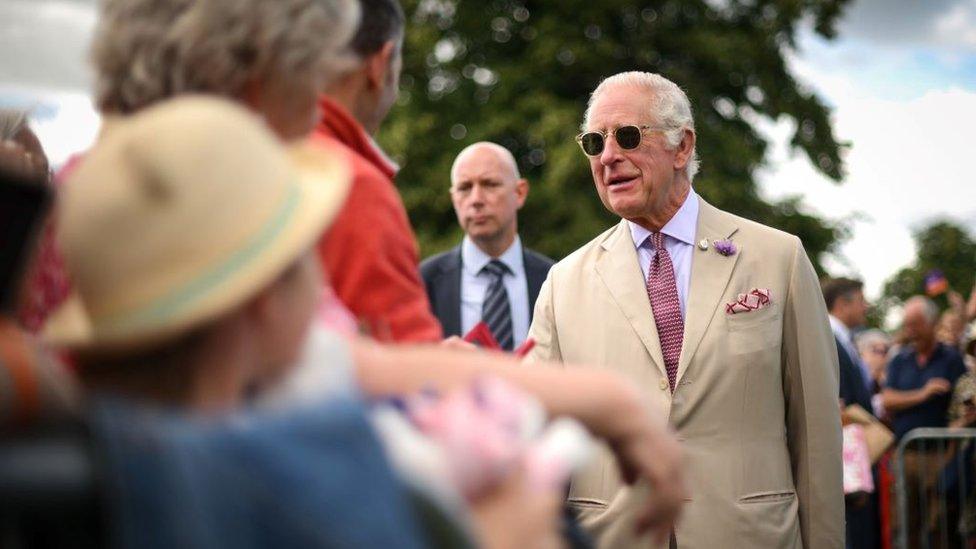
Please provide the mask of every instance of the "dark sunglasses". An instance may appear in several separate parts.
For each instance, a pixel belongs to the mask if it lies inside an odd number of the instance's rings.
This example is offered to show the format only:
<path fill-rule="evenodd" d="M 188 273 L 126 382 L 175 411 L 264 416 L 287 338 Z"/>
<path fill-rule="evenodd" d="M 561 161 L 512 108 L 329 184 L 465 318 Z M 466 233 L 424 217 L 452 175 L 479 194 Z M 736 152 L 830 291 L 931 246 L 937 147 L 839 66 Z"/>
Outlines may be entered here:
<path fill-rule="evenodd" d="M 657 130 L 666 129 L 658 127 L 645 125 L 641 126 L 633 125 L 627 125 L 616 128 L 613 132 L 614 138 L 620 148 L 627 150 L 631 150 L 636 148 L 641 144 L 643 131 L 653 129 Z M 603 153 L 606 143 L 606 139 L 609 133 L 608 131 L 601 132 L 593 131 L 588 132 L 584 132 L 576 136 L 576 140 L 581 147 L 584 153 L 589 156 L 597 156 Z"/>

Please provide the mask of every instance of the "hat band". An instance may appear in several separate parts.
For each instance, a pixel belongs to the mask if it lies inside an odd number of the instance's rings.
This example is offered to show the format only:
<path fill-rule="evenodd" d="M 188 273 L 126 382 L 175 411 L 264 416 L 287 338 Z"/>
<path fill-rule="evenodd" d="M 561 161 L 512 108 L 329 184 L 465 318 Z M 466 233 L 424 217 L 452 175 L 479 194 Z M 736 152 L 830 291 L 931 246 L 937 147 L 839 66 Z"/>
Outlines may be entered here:
<path fill-rule="evenodd" d="M 286 228 L 299 204 L 301 196 L 297 187 L 292 184 L 277 211 L 265 225 L 247 242 L 224 261 L 211 270 L 163 296 L 159 297 L 137 310 L 110 316 L 104 320 L 104 326 L 111 328 L 128 328 L 157 325 L 162 321 L 176 316 L 179 311 L 199 301 L 200 298 L 215 287 L 225 282 L 251 263 L 273 244 Z"/>

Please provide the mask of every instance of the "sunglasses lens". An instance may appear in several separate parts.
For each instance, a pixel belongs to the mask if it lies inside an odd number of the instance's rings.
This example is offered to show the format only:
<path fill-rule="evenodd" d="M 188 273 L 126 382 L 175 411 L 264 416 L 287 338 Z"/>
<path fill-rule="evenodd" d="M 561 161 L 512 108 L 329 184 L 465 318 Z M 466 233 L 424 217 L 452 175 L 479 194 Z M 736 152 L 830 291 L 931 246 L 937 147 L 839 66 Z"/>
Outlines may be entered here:
<path fill-rule="evenodd" d="M 641 130 L 636 126 L 624 126 L 617 129 L 615 133 L 615 137 L 618 145 L 622 148 L 628 150 L 636 148 L 640 144 L 641 138 Z"/>
<path fill-rule="evenodd" d="M 604 148 L 604 138 L 599 132 L 589 132 L 584 134 L 580 138 L 580 143 L 585 154 L 591 156 L 595 156 L 601 154 Z"/>

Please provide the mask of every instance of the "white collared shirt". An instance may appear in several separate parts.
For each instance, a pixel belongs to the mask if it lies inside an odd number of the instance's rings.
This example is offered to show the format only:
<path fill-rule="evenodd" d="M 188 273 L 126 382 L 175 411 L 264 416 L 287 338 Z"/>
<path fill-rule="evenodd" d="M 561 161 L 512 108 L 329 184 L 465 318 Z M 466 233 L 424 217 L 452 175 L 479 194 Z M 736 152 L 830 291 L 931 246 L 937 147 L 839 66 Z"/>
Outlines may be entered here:
<path fill-rule="evenodd" d="M 461 280 L 461 331 L 462 337 L 481 321 L 482 307 L 492 276 L 480 271 L 492 258 L 476 246 L 466 235 L 461 246 L 462 271 Z M 526 339 L 529 327 L 529 304 L 527 278 L 524 265 L 523 251 L 520 239 L 517 235 L 514 242 L 498 259 L 511 270 L 511 274 L 505 274 L 503 280 L 510 303 L 513 333 L 513 348 L 518 348 Z"/>
<path fill-rule="evenodd" d="M 662 227 L 660 232 L 664 233 L 664 245 L 672 261 L 682 316 L 686 319 L 686 313 L 692 264 L 699 210 L 699 199 L 694 190 L 690 189 L 685 201 L 671 219 Z M 651 263 L 656 253 L 650 239 L 651 231 L 632 222 L 628 222 L 646 285 Z"/>

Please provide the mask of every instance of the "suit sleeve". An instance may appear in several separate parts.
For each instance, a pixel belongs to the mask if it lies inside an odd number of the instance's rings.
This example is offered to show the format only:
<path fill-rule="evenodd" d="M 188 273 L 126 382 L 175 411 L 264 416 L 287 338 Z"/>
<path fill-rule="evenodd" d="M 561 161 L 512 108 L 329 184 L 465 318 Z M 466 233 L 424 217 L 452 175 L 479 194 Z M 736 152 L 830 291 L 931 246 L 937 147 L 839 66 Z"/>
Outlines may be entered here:
<path fill-rule="evenodd" d="M 561 353 L 558 341 L 558 336 L 553 307 L 553 278 L 551 270 L 542 285 L 534 307 L 533 318 L 527 337 L 535 340 L 535 345 L 526 358 L 526 362 L 544 361 L 561 362 Z"/>
<path fill-rule="evenodd" d="M 843 548 L 845 537 L 841 447 L 842 441 L 838 401 L 838 353 L 827 318 L 825 307 L 815 272 L 799 240 L 795 239 L 788 295 L 784 304 L 783 347 L 784 386 L 787 435 L 798 502 L 803 547 L 828 548 Z"/>

